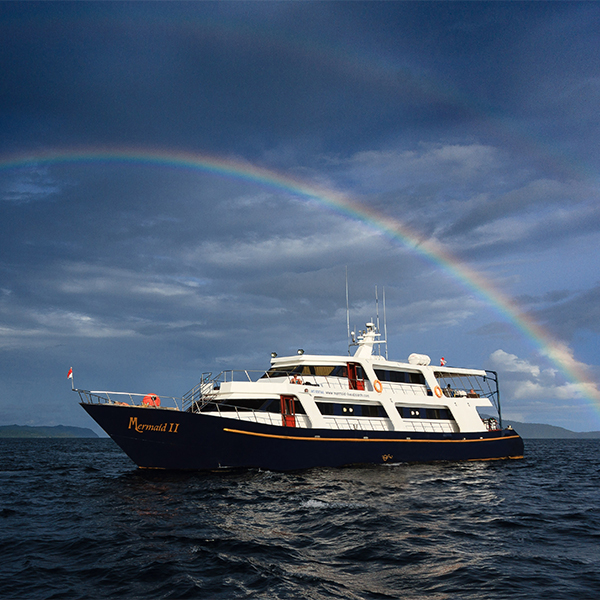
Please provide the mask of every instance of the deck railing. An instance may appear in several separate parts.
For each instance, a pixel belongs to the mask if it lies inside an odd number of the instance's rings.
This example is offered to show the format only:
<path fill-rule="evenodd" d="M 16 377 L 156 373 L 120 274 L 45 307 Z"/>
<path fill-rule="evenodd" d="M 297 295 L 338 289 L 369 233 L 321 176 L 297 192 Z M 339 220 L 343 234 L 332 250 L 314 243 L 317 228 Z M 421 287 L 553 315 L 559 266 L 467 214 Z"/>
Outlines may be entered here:
<path fill-rule="evenodd" d="M 305 386 L 332 389 L 349 390 L 348 378 L 311 375 L 293 375 L 272 377 L 263 371 L 245 370 L 225 370 L 213 376 L 210 372 L 202 374 L 200 382 L 183 396 L 183 409 L 200 410 L 215 398 L 222 384 L 233 382 L 257 382 L 261 379 L 285 380 Z M 369 381 L 365 381 L 366 391 L 372 391 L 372 385 Z"/>
<path fill-rule="evenodd" d="M 74 389 L 79 395 L 82 402 L 88 404 L 107 404 L 137 406 L 144 406 L 144 397 L 153 396 L 159 399 L 160 403 L 158 405 L 154 400 L 152 405 L 148 404 L 145 406 L 157 408 L 173 408 L 177 410 L 181 410 L 182 402 L 182 398 L 177 398 L 163 395 L 105 391 L 91 391 L 78 389 Z M 172 406 L 167 405 L 172 402 Z"/>

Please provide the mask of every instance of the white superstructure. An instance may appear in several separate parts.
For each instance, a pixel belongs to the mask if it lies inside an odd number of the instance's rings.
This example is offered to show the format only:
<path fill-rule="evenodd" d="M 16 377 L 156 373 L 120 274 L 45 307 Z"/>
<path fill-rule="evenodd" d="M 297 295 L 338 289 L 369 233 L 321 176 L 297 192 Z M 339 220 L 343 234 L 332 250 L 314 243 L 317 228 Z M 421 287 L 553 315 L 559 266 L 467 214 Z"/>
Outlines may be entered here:
<path fill-rule="evenodd" d="M 496 412 L 501 420 L 498 399 L 497 379 L 494 372 L 431 365 L 428 356 L 412 353 L 406 362 L 391 361 L 373 352 L 375 346 L 382 343 L 373 323 L 368 323 L 354 344 L 357 348 L 353 356 L 331 356 L 300 354 L 284 357 L 273 357 L 268 371 L 259 375 L 246 371 L 225 371 L 214 377 L 209 374 L 203 376 L 201 383 L 184 397 L 183 410 L 234 419 L 299 428 L 361 431 L 367 432 L 382 431 L 445 433 L 449 434 L 483 432 L 497 428 L 496 418 L 482 420 L 477 409 Z"/>

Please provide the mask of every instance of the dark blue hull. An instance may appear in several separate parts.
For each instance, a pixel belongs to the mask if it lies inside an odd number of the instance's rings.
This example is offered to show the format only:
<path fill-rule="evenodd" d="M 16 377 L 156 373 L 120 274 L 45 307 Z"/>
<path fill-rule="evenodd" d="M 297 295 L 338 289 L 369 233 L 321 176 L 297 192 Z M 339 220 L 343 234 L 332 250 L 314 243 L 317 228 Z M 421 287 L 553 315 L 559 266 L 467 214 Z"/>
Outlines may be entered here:
<path fill-rule="evenodd" d="M 302 469 L 319 466 L 339 467 L 351 464 L 480 460 L 519 458 L 523 457 L 523 441 L 513 429 L 486 432 L 451 434 L 433 433 L 381 432 L 348 430 L 310 429 L 268 425 L 201 414 L 164 409 L 82 403 L 83 407 L 139 467 L 181 470 L 197 470 L 246 467 L 257 467 L 280 471 Z"/>

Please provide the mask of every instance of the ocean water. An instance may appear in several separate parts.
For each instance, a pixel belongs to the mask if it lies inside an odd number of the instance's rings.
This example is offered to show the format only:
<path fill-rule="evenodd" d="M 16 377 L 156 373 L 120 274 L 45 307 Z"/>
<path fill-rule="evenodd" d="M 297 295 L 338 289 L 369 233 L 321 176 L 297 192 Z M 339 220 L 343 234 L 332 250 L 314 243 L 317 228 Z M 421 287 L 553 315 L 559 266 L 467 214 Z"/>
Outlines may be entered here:
<path fill-rule="evenodd" d="M 379 466 L 282 473 L 254 470 L 220 473 L 172 473 L 138 470 L 110 439 L 50 440 L 0 440 L 0 598 L 206 598 L 409 599 L 600 599 L 600 440 L 527 440 L 525 460 L 473 463 Z"/>

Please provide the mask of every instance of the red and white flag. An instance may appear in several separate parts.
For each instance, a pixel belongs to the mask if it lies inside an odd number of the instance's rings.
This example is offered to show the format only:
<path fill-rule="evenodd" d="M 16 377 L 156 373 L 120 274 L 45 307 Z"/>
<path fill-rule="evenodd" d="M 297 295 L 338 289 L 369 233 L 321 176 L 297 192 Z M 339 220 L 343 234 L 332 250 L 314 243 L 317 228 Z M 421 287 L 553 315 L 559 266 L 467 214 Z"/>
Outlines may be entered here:
<path fill-rule="evenodd" d="M 443 366 L 445 366 L 446 362 L 445 358 L 443 356 L 440 361 L 440 365 Z"/>
<path fill-rule="evenodd" d="M 73 370 L 71 367 L 68 372 L 67 378 L 69 379 L 73 379 Z"/>

